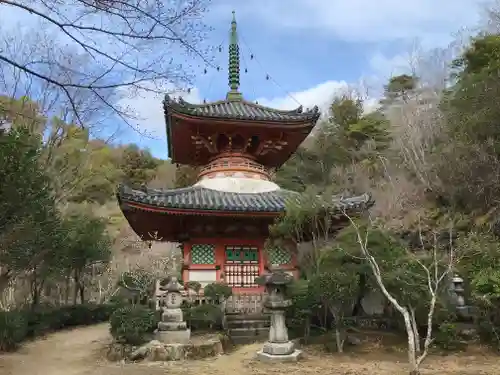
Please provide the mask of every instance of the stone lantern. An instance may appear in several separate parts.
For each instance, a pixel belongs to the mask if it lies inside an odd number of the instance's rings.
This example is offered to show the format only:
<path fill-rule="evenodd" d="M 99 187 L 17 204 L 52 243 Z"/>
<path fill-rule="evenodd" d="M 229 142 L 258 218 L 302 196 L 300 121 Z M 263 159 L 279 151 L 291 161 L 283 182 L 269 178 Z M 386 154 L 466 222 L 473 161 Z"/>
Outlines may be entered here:
<path fill-rule="evenodd" d="M 456 295 L 456 301 L 457 307 L 461 307 L 465 306 L 464 291 L 464 279 L 457 275 L 454 275 L 453 279 L 452 277 L 453 290 Z"/>
<path fill-rule="evenodd" d="M 266 342 L 261 350 L 257 352 L 257 359 L 264 361 L 296 361 L 301 357 L 302 351 L 295 349 L 294 343 L 289 340 L 285 317 L 285 309 L 291 305 L 291 300 L 286 299 L 286 293 L 287 285 L 293 281 L 293 277 L 282 270 L 274 269 L 271 272 L 260 277 L 255 281 L 261 285 L 265 285 L 267 296 L 263 303 L 264 307 L 270 311 L 271 315 L 271 325 L 269 333 L 269 340 Z"/>
<path fill-rule="evenodd" d="M 163 343 L 177 343 L 184 344 L 189 342 L 190 338 L 190 329 L 188 329 L 186 323 L 183 319 L 183 314 L 180 307 L 182 303 L 183 299 L 181 292 L 182 287 L 177 278 L 173 275 L 165 286 L 161 286 L 160 289 L 166 292 L 165 299 L 165 305 L 162 309 L 162 315 L 156 333 L 156 339 Z"/>
<path fill-rule="evenodd" d="M 464 295 L 465 291 L 464 286 L 464 282 L 463 278 L 456 274 L 455 274 L 451 280 L 453 294 L 454 294 L 457 313 L 460 318 L 466 319 L 470 318 L 469 308 L 466 304 Z"/>

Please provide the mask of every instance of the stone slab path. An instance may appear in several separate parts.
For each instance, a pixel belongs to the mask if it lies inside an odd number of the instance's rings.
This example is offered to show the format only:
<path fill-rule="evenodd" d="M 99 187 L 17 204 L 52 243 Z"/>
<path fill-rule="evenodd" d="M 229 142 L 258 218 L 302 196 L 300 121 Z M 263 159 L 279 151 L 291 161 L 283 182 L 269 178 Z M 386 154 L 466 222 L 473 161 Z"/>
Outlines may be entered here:
<path fill-rule="evenodd" d="M 313 348 L 308 350 L 305 360 L 297 364 L 281 365 L 262 364 L 253 360 L 256 351 L 261 348 L 261 344 L 247 345 L 228 355 L 206 360 L 163 363 L 145 363 L 130 364 L 110 363 L 104 359 L 105 347 L 109 342 L 108 323 L 94 326 L 59 332 L 26 344 L 17 353 L 0 354 L 0 375 L 161 375 L 244 375 L 309 375 L 316 374 L 343 375 L 406 375 L 404 353 L 394 354 L 384 354 L 377 350 L 357 354 L 340 356 L 323 353 Z M 500 374 L 500 357 L 477 354 L 430 357 L 423 375 L 487 375 Z"/>

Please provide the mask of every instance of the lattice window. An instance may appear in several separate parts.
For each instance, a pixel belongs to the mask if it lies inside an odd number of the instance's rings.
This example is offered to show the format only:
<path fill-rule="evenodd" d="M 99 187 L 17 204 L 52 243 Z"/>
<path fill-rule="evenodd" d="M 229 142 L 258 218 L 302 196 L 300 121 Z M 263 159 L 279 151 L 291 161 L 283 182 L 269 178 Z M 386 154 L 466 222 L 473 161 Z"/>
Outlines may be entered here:
<path fill-rule="evenodd" d="M 225 281 L 229 286 L 243 288 L 257 287 L 255 280 L 259 275 L 259 267 L 258 248 L 250 246 L 226 246 L 225 250 L 226 262 L 224 267 Z"/>
<path fill-rule="evenodd" d="M 253 263 L 258 263 L 258 248 L 249 246 L 226 246 L 225 255 L 226 253 L 226 263 L 246 263 L 250 264 Z"/>
<path fill-rule="evenodd" d="M 274 249 L 270 249 L 268 254 L 269 256 L 269 261 L 270 265 L 279 265 L 290 264 L 292 260 L 290 252 L 287 251 L 281 248 L 272 248 Z"/>
<path fill-rule="evenodd" d="M 191 247 L 191 264 L 215 264 L 215 245 L 209 244 L 193 244 Z"/>

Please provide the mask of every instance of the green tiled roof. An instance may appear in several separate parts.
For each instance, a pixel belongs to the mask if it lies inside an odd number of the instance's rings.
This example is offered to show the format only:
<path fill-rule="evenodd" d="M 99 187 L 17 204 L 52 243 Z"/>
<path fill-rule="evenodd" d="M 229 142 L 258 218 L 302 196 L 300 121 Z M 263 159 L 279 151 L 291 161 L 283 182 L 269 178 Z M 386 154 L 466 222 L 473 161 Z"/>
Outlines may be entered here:
<path fill-rule="evenodd" d="M 210 103 L 198 104 L 189 103 L 180 98 L 175 100 L 166 94 L 164 102 L 165 115 L 168 116 L 170 110 L 188 115 L 211 118 L 217 118 L 243 120 L 249 120 L 279 122 L 299 122 L 301 123 L 310 122 L 313 127 L 320 116 L 319 108 L 316 106 L 310 110 L 303 111 L 302 106 L 292 110 L 280 110 L 267 107 L 241 99 L 242 100 L 223 100 Z"/>
<path fill-rule="evenodd" d="M 117 195 L 119 201 L 122 206 L 127 203 L 135 203 L 164 208 L 195 210 L 226 211 L 239 212 L 281 212 L 285 210 L 287 200 L 294 197 L 298 197 L 298 193 L 293 192 L 286 190 L 279 190 L 271 192 L 259 193 L 237 193 L 223 192 L 196 186 L 186 188 L 166 190 L 167 189 L 155 189 L 135 190 L 125 186 L 121 185 L 118 190 Z M 335 205 L 340 209 L 355 210 L 365 208 L 371 206 L 372 201 L 368 193 L 360 196 L 348 198 L 338 198 L 334 199 Z"/>

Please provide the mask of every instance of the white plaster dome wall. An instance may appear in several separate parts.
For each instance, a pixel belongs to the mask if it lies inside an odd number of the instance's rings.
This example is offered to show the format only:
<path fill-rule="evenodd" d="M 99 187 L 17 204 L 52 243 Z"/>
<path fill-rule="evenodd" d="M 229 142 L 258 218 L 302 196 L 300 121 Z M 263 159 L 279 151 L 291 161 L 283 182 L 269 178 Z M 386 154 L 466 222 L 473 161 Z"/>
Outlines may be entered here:
<path fill-rule="evenodd" d="M 194 185 L 218 191 L 226 192 L 247 194 L 256 193 L 261 193 L 275 191 L 281 188 L 273 182 L 265 180 L 245 177 L 227 176 L 219 176 L 217 175 L 213 178 L 204 178 Z"/>

